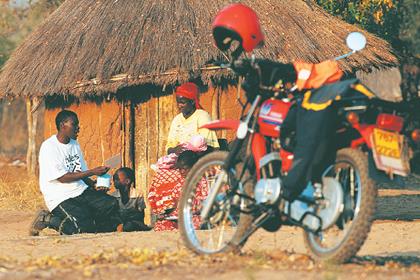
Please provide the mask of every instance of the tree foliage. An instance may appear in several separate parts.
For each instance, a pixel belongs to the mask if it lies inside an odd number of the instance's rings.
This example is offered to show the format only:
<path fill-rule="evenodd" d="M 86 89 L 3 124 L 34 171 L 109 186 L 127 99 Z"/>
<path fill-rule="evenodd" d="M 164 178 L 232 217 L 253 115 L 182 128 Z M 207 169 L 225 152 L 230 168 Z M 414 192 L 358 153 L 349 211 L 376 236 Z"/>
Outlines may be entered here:
<path fill-rule="evenodd" d="M 399 34 L 399 39 L 406 43 L 413 54 L 420 60 L 420 0 L 404 0 L 402 5 L 400 8 L 400 15 L 401 19 Z"/>
<path fill-rule="evenodd" d="M 358 0 L 354 1 L 342 0 L 317 0 L 317 2 L 329 12 L 333 14 L 341 17 L 348 22 L 352 24 L 356 24 L 364 28 L 385 38 L 392 38 L 398 31 L 398 27 L 394 23 L 398 12 L 398 8 L 394 0 Z"/>
<path fill-rule="evenodd" d="M 330 13 L 340 17 L 352 24 L 356 24 L 369 31 L 383 38 L 391 43 L 396 50 L 403 51 L 408 51 L 416 56 L 420 55 L 420 46 L 419 42 L 420 38 L 420 0 L 316 0 L 317 3 Z"/>
<path fill-rule="evenodd" d="M 343 19 L 352 24 L 356 24 L 369 31 L 389 41 L 400 57 L 400 69 L 402 77 L 401 87 L 403 99 L 407 101 L 416 99 L 420 101 L 420 28 L 420 0 L 316 0 L 316 2 L 330 13 Z"/>
<path fill-rule="evenodd" d="M 27 5 L 20 4 L 20 5 L 8 0 L 0 0 L 0 67 L 3 65 L 17 45 L 51 13 L 65 0 L 48 0 L 28 1 Z"/>

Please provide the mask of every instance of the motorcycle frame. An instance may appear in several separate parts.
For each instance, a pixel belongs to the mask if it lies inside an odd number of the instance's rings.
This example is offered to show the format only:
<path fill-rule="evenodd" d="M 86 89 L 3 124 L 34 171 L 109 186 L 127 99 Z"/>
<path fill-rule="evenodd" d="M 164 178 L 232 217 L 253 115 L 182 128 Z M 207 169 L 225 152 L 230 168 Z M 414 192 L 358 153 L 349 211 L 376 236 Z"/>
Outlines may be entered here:
<path fill-rule="evenodd" d="M 261 178 L 260 161 L 267 153 L 267 140 L 262 134 L 255 130 L 256 122 L 252 120 L 252 123 L 246 122 L 248 127 L 246 135 L 250 135 L 251 148 L 252 156 L 256 166 L 256 175 L 258 180 Z M 216 120 L 218 121 L 213 121 L 200 127 L 215 131 L 229 129 L 227 130 L 231 130 L 238 131 L 239 126 L 241 125 L 241 121 L 237 120 Z M 257 102 L 253 101 L 253 105 L 246 115 L 246 119 L 251 120 L 252 116 L 257 112 L 261 101 L 261 96 L 257 96 L 255 100 L 259 100 Z M 233 147 L 230 153 L 228 158 L 234 158 L 236 157 L 240 147 L 242 146 L 244 139 L 237 138 L 241 143 L 236 146 L 239 148 Z M 227 170 L 232 167 L 230 162 L 228 159 L 225 164 L 226 171 Z"/>

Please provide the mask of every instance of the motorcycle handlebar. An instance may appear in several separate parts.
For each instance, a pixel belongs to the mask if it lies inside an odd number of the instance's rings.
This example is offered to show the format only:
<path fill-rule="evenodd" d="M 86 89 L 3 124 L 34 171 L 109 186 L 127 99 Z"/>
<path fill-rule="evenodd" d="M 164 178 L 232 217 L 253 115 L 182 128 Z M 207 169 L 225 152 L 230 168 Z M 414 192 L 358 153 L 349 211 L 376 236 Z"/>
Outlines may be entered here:
<path fill-rule="evenodd" d="M 217 66 L 223 69 L 230 69 L 236 73 L 240 75 L 244 75 L 248 73 L 252 68 L 249 59 L 242 59 L 240 60 L 236 60 L 231 63 L 228 63 L 220 61 L 216 61 L 212 63 L 215 66 Z"/>
<path fill-rule="evenodd" d="M 230 69 L 238 75 L 245 77 L 242 87 L 247 92 L 247 96 L 251 92 L 265 92 L 269 94 L 278 93 L 284 84 L 289 82 L 294 84 L 296 80 L 296 71 L 292 64 L 285 64 L 266 59 L 257 59 L 253 58 L 239 59 L 229 63 L 217 61 L 212 64 L 224 69 Z M 293 92 L 295 88 L 287 90 L 286 94 Z"/>
<path fill-rule="evenodd" d="M 223 61 L 215 61 L 211 64 L 214 66 L 221 67 L 219 68 L 226 69 L 231 69 L 231 63 L 230 63 Z"/>

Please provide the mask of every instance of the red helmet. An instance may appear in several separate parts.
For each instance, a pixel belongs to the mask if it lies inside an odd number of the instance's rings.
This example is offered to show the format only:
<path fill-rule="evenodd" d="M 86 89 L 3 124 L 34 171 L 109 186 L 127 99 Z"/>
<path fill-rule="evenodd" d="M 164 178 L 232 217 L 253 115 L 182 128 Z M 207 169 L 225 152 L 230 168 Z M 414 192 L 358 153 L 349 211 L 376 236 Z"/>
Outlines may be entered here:
<path fill-rule="evenodd" d="M 223 51 L 229 48 L 232 40 L 225 40 L 229 38 L 240 41 L 242 47 L 247 53 L 264 44 L 264 36 L 261 30 L 259 20 L 257 14 L 249 7 L 245 5 L 236 3 L 227 6 L 218 13 L 212 25 L 214 39 L 217 47 Z"/>

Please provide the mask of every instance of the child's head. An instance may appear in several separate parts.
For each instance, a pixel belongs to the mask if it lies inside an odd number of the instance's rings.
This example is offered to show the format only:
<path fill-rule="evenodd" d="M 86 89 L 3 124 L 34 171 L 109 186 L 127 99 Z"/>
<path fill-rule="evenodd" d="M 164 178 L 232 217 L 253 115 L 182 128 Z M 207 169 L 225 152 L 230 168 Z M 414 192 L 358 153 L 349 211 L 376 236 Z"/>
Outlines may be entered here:
<path fill-rule="evenodd" d="M 180 169 L 184 169 L 188 170 L 192 168 L 192 167 L 198 159 L 198 155 L 194 152 L 189 150 L 183 152 L 178 156 L 177 161 L 175 165 L 175 167 Z"/>
<path fill-rule="evenodd" d="M 117 169 L 113 176 L 114 185 L 116 189 L 120 189 L 124 188 L 129 189 L 134 181 L 135 177 L 134 172 L 131 168 L 125 167 L 124 167 Z"/>

